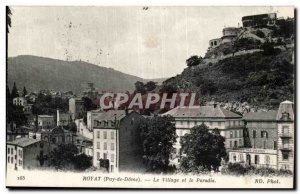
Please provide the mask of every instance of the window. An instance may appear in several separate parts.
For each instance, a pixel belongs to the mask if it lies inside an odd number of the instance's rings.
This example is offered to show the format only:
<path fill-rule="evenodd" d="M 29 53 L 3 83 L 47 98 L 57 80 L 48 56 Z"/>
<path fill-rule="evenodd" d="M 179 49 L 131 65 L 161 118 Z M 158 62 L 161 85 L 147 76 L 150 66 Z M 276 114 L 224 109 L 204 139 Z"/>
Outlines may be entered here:
<path fill-rule="evenodd" d="M 97 142 L 97 149 L 100 149 L 100 142 Z"/>
<path fill-rule="evenodd" d="M 12 156 L 11 158 L 11 162 L 12 164 L 14 160 Z"/>
<path fill-rule="evenodd" d="M 255 155 L 255 164 L 259 164 L 259 155 Z"/>
<path fill-rule="evenodd" d="M 235 130 L 235 137 L 238 137 L 238 132 L 239 131 Z"/>
<path fill-rule="evenodd" d="M 274 150 L 277 150 L 277 141 L 274 141 Z"/>
<path fill-rule="evenodd" d="M 114 154 L 111 154 L 111 162 L 114 162 Z"/>
<path fill-rule="evenodd" d="M 19 150 L 19 156 L 22 157 L 22 150 Z"/>
<path fill-rule="evenodd" d="M 22 161 L 20 159 L 19 161 L 19 166 L 23 165 L 22 164 Z"/>
<path fill-rule="evenodd" d="M 114 172 L 114 166 L 112 164 L 111 167 L 110 171 L 113 172 Z"/>
<path fill-rule="evenodd" d="M 288 135 L 289 133 L 289 127 L 287 126 L 283 126 L 282 129 L 282 134 L 284 135 Z"/>
<path fill-rule="evenodd" d="M 232 141 L 230 141 L 230 148 L 232 148 Z"/>
<path fill-rule="evenodd" d="M 112 130 L 111 135 L 111 139 L 114 139 L 114 132 Z"/>
<path fill-rule="evenodd" d="M 8 148 L 8 154 L 10 154 L 10 148 Z"/>
<path fill-rule="evenodd" d="M 99 140 L 100 136 L 100 131 L 97 131 L 97 137 Z"/>
<path fill-rule="evenodd" d="M 288 160 L 289 158 L 289 152 L 284 151 L 285 152 L 282 152 L 283 161 L 284 160 Z"/>
<path fill-rule="evenodd" d="M 243 137 L 243 130 L 240 130 L 240 137 Z"/>
<path fill-rule="evenodd" d="M 107 150 L 107 143 L 105 141 L 104 146 L 104 150 Z"/>
<path fill-rule="evenodd" d="M 230 131 L 230 138 L 233 138 L 233 131 Z"/>
<path fill-rule="evenodd" d="M 103 158 L 106 159 L 107 159 L 107 153 L 103 153 Z"/>
<path fill-rule="evenodd" d="M 242 144 L 242 140 L 240 138 L 239 140 L 239 146 L 244 146 Z"/>
<path fill-rule="evenodd" d="M 107 139 L 107 132 L 105 130 L 103 133 L 103 138 L 106 139 Z"/>
<path fill-rule="evenodd" d="M 97 158 L 99 161 L 100 157 L 100 152 L 97 152 Z"/>
<path fill-rule="evenodd" d="M 266 131 L 261 131 L 261 138 L 268 138 L 268 132 Z"/>
<path fill-rule="evenodd" d="M 114 143 L 111 143 L 111 150 L 114 150 Z"/>
<path fill-rule="evenodd" d="M 8 164 L 10 161 L 10 157 L 8 157 Z"/>
<path fill-rule="evenodd" d="M 253 138 L 256 138 L 256 130 L 253 130 Z"/>
<path fill-rule="evenodd" d="M 244 161 L 243 156 L 243 154 L 239 154 L 239 161 L 242 162 Z"/>
<path fill-rule="evenodd" d="M 221 126 L 221 122 L 218 122 L 218 126 Z"/>
<path fill-rule="evenodd" d="M 289 139 L 284 139 L 282 140 L 283 148 L 287 148 L 285 149 L 289 148 Z"/>

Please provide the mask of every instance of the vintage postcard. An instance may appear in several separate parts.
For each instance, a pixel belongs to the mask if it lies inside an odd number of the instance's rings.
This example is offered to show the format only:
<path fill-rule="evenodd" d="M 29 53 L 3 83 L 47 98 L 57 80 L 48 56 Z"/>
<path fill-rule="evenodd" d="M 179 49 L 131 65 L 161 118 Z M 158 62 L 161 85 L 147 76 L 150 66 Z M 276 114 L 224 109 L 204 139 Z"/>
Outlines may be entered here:
<path fill-rule="evenodd" d="M 295 7 L 255 6 L 217 7 L 183 6 L 6 6 L 7 57 L 6 66 L 6 187 L 117 188 L 184 189 L 294 189 L 295 161 L 295 67 Z"/>

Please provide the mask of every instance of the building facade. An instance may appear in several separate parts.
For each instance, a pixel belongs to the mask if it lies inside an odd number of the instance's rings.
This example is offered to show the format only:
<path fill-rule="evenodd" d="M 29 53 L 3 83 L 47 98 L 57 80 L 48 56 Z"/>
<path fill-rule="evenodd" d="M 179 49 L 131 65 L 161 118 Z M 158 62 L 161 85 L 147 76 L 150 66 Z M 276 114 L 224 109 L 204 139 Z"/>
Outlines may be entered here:
<path fill-rule="evenodd" d="M 107 159 L 109 162 L 109 166 L 108 171 L 110 172 L 131 171 L 129 172 L 144 170 L 142 162 L 142 151 L 143 147 L 140 141 L 139 123 L 144 118 L 139 114 L 133 111 L 130 113 L 124 110 L 110 110 L 103 113 L 102 116 L 98 120 L 94 120 L 93 137 L 93 165 L 98 168 L 100 168 L 100 159 Z"/>
<path fill-rule="evenodd" d="M 244 27 L 259 27 L 272 26 L 276 24 L 277 16 L 277 14 L 275 13 L 270 13 L 268 14 L 264 14 L 254 15 L 246 16 L 242 17 L 243 28 Z"/>
<path fill-rule="evenodd" d="M 13 104 L 17 106 L 23 106 L 23 108 L 26 104 L 27 106 L 27 100 L 23 97 L 17 97 L 13 98 Z"/>
<path fill-rule="evenodd" d="M 39 129 L 50 129 L 54 127 L 55 126 L 54 117 L 55 116 L 49 115 L 38 115 L 38 117 L 36 118 L 36 117 L 33 118 L 33 122 L 31 124 L 32 126 L 36 126 L 36 120 L 37 118 L 38 119 L 37 125 Z"/>
<path fill-rule="evenodd" d="M 230 43 L 236 40 L 239 32 L 239 29 L 235 27 L 227 27 L 225 28 L 224 28 L 222 32 L 223 32 L 223 35 L 221 39 L 222 39 L 222 43 Z"/>
<path fill-rule="evenodd" d="M 245 141 L 249 140 L 246 148 L 241 148 L 229 151 L 229 163 L 238 163 L 245 165 L 259 167 L 267 167 L 281 170 L 279 169 L 294 171 L 294 112 L 293 103 L 289 101 L 285 101 L 280 104 L 278 111 L 274 111 L 257 113 L 250 113 L 244 116 L 247 131 L 245 135 Z"/>
<path fill-rule="evenodd" d="M 41 140 L 28 138 L 21 138 L 13 141 L 8 141 L 7 144 L 7 169 L 10 170 L 14 170 L 33 169 L 42 168 L 46 166 L 46 161 L 45 159 L 48 153 L 49 153 L 49 149 L 45 143 Z"/>
<path fill-rule="evenodd" d="M 204 106 L 182 107 L 177 107 L 165 113 L 164 115 L 172 115 L 175 119 L 175 123 L 177 138 L 177 140 L 174 146 L 176 153 L 172 158 L 171 163 L 178 165 L 180 161 L 181 155 L 181 148 L 180 141 L 181 137 L 190 132 L 190 128 L 204 124 L 210 129 L 218 128 L 222 136 L 225 137 L 225 149 L 232 149 L 244 146 L 244 142 L 243 133 L 244 124 L 242 120 L 242 116 L 225 109 L 221 108 L 216 105 L 212 106 Z"/>

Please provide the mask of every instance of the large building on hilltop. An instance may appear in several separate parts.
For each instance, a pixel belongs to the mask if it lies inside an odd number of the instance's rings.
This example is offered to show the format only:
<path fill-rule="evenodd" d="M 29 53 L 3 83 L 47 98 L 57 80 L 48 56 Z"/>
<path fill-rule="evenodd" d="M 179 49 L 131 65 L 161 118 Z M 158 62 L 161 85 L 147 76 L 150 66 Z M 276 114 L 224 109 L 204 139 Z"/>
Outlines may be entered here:
<path fill-rule="evenodd" d="M 257 113 L 249 113 L 244 116 L 246 127 L 245 140 L 249 140 L 246 144 L 248 143 L 247 147 L 243 148 L 235 149 L 229 151 L 229 162 L 234 163 L 238 163 L 245 165 L 259 167 L 269 167 L 269 168 L 289 170 L 293 172 L 294 164 L 294 112 L 293 103 L 289 101 L 285 101 L 280 104 L 278 111 L 263 112 Z"/>
<path fill-rule="evenodd" d="M 244 27 L 257 27 L 272 26 L 276 24 L 277 16 L 277 14 L 275 13 L 267 13 L 269 14 L 265 14 L 251 15 L 242 17 L 243 28 Z"/>
<path fill-rule="evenodd" d="M 93 120 L 93 165 L 99 169 L 100 167 L 100 159 L 108 160 L 109 164 L 108 168 L 108 172 L 118 172 L 123 171 L 127 172 L 138 171 L 145 171 L 142 159 L 143 147 L 140 141 L 140 136 L 139 125 L 142 119 L 144 119 L 140 114 L 134 111 L 129 112 L 126 110 L 110 110 L 100 115 L 96 120 Z"/>
<path fill-rule="evenodd" d="M 198 125 L 205 124 L 209 129 L 213 129 L 217 128 L 220 130 L 220 134 L 225 138 L 225 145 L 226 149 L 232 149 L 244 146 L 244 142 L 243 133 L 244 124 L 242 120 L 242 116 L 225 109 L 221 108 L 216 105 L 211 106 L 204 106 L 182 107 L 177 107 L 163 114 L 166 115 L 172 115 L 175 119 L 175 124 L 177 137 L 177 141 L 174 146 L 176 150 L 176 154 L 172 158 L 172 164 L 178 165 L 180 161 L 181 151 L 180 138 L 190 131 L 191 128 Z"/>

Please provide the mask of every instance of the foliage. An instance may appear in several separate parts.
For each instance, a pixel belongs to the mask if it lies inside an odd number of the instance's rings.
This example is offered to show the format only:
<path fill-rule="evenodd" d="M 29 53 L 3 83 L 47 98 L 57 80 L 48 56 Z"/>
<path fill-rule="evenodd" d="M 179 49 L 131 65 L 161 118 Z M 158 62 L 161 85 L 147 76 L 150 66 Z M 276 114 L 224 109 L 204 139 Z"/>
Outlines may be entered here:
<path fill-rule="evenodd" d="M 23 107 L 21 106 L 16 106 L 11 103 L 13 102 L 9 102 L 7 105 L 7 121 L 8 123 L 13 122 L 18 126 L 27 125 L 28 120 L 23 110 Z"/>
<path fill-rule="evenodd" d="M 86 154 L 83 153 L 75 156 L 74 155 L 74 159 L 73 162 L 75 170 L 84 170 L 90 168 L 92 165 L 92 157 L 86 155 Z"/>
<path fill-rule="evenodd" d="M 25 97 L 27 95 L 27 91 L 25 86 L 24 85 L 23 91 L 23 95 L 21 96 Z"/>
<path fill-rule="evenodd" d="M 71 122 L 68 127 L 69 129 L 69 131 L 76 133 L 77 131 L 77 127 L 75 123 L 76 122 Z"/>
<path fill-rule="evenodd" d="M 76 146 L 72 144 L 62 144 L 60 145 L 52 151 L 50 153 L 49 159 L 51 166 L 53 166 L 58 169 L 66 169 L 70 168 L 70 164 L 73 164 L 74 160 L 76 154 L 78 154 L 78 150 Z"/>
<path fill-rule="evenodd" d="M 39 93 L 37 97 L 36 101 L 32 108 L 32 113 L 35 114 L 41 114 L 52 115 L 56 114 L 58 108 L 61 112 L 67 112 L 69 107 L 69 104 L 68 99 L 66 99 L 59 97 L 54 97 L 54 99 L 51 95 L 47 94 Z"/>
<path fill-rule="evenodd" d="M 93 104 L 93 102 L 90 98 L 86 97 L 82 97 L 84 108 L 85 111 L 89 111 L 95 109 L 96 108 Z"/>
<path fill-rule="evenodd" d="M 100 161 L 99 165 L 101 166 L 99 167 L 105 168 L 108 172 L 109 170 L 109 160 L 107 159 L 102 159 L 102 158 L 98 161 Z"/>
<path fill-rule="evenodd" d="M 260 30 L 258 29 L 255 34 L 259 37 L 261 38 L 265 38 L 265 34 Z"/>
<path fill-rule="evenodd" d="M 245 167 L 244 165 L 237 163 L 229 163 L 228 165 L 223 167 L 221 172 L 222 174 L 226 174 L 238 176 L 245 175 L 249 175 L 270 176 L 287 176 L 292 175 L 292 172 L 288 170 L 281 170 L 283 169 L 278 170 L 271 168 L 267 167 L 263 167 L 255 168 L 256 167 L 246 165 Z"/>
<path fill-rule="evenodd" d="M 12 99 L 16 97 L 19 97 L 18 89 L 17 88 L 15 81 L 14 83 L 11 95 Z"/>
<path fill-rule="evenodd" d="M 261 46 L 262 51 L 263 49 L 263 54 L 267 56 L 272 56 L 276 55 L 280 53 L 280 49 L 276 49 L 274 48 L 275 44 L 273 42 L 269 42 L 268 41 L 264 42 Z"/>
<path fill-rule="evenodd" d="M 176 130 L 174 122 L 174 118 L 170 116 L 154 116 L 154 117 L 143 120 L 140 125 L 141 135 L 143 142 L 143 159 L 148 168 L 148 171 L 157 172 L 167 172 L 170 168 L 169 163 L 169 159 L 173 149 L 173 145 L 176 141 Z"/>
<path fill-rule="evenodd" d="M 202 62 L 202 58 L 200 55 L 199 57 L 195 55 L 193 56 L 192 56 L 188 59 L 186 61 L 187 66 L 190 67 L 198 65 Z"/>
<path fill-rule="evenodd" d="M 196 169 L 208 170 L 209 171 L 213 170 L 218 171 L 218 168 L 221 164 L 222 159 L 226 158 L 226 151 L 224 143 L 225 141 L 224 137 L 220 135 L 218 129 L 213 130 L 209 131 L 208 127 L 203 123 L 202 125 L 193 127 L 190 131 L 190 133 L 185 134 L 181 139 L 182 152 L 183 156 L 180 164 L 183 171 L 190 172 Z"/>
<path fill-rule="evenodd" d="M 157 83 L 152 81 L 150 81 L 146 83 L 145 86 L 146 90 L 148 91 L 152 91 L 157 87 Z"/>
<path fill-rule="evenodd" d="M 143 82 L 137 81 L 135 84 L 135 93 L 141 93 L 142 95 L 146 93 L 145 86 Z"/>

